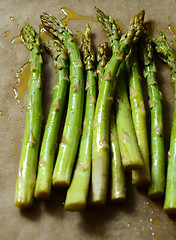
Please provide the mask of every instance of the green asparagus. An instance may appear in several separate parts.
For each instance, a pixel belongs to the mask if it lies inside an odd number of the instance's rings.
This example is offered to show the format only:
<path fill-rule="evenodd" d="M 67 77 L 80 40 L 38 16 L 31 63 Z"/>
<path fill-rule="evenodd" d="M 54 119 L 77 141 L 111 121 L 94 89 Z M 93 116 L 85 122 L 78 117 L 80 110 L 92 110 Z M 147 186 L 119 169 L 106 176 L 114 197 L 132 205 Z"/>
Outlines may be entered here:
<path fill-rule="evenodd" d="M 84 34 L 85 38 L 82 45 L 83 58 L 86 71 L 86 101 L 84 121 L 83 127 L 83 131 L 81 139 L 78 157 L 76 166 L 72 180 L 69 188 L 67 192 L 65 204 L 64 206 L 66 210 L 80 210 L 86 207 L 88 193 L 90 181 L 91 166 L 92 156 L 92 140 L 93 132 L 92 128 L 95 108 L 96 102 L 96 87 L 95 64 L 95 54 L 92 46 L 90 34 L 90 28 L 88 24 L 86 30 Z"/>
<path fill-rule="evenodd" d="M 151 38 L 155 46 L 155 48 L 165 63 L 171 68 L 172 72 L 172 80 L 175 86 L 175 107 L 174 112 L 173 121 L 170 139 L 170 148 L 168 154 L 167 177 L 166 175 L 166 188 L 164 206 L 164 211 L 168 213 L 169 214 L 175 214 L 176 212 L 176 180 L 175 176 L 176 168 L 176 56 L 174 52 L 170 47 L 167 42 L 166 36 L 165 36 L 163 32 L 159 31 L 160 37 L 157 38 L 159 39 L 155 39 Z"/>
<path fill-rule="evenodd" d="M 76 156 L 80 139 L 82 127 L 83 110 L 84 100 L 84 74 L 80 51 L 73 37 L 73 33 L 60 21 L 53 16 L 49 16 L 48 14 L 44 13 L 41 18 L 43 24 L 49 32 L 60 39 L 64 44 L 68 52 L 70 63 L 70 69 L 69 67 L 70 75 L 70 86 L 68 108 L 61 142 L 59 146 L 59 150 L 53 174 L 53 185 L 66 187 L 70 185 L 71 177 Z"/>
<path fill-rule="evenodd" d="M 146 34 L 143 45 L 144 65 L 144 76 L 147 81 L 149 101 L 149 105 L 151 114 L 151 182 L 148 193 L 150 197 L 155 198 L 160 198 L 164 196 L 165 178 L 165 159 L 164 140 L 163 117 L 162 101 L 157 82 L 156 75 L 156 68 L 153 57 L 153 48 L 149 39 Z"/>
<path fill-rule="evenodd" d="M 120 145 L 120 149 L 122 157 L 122 161 L 124 166 L 129 169 L 140 168 L 142 165 L 142 161 L 137 142 L 136 136 L 132 119 L 130 106 L 128 100 L 127 89 L 125 84 L 120 82 L 125 79 L 123 77 L 121 74 L 121 71 L 118 71 L 116 78 L 119 79 L 120 83 L 119 81 L 120 87 L 113 87 L 118 89 L 114 91 L 116 95 L 117 93 L 116 103 L 117 115 L 116 113 L 117 130 L 119 137 Z M 107 15 L 100 10 L 101 9 L 96 8 L 96 12 L 98 20 L 101 22 L 103 27 L 107 33 L 108 36 L 113 50 L 119 45 L 120 34 L 120 30 L 118 26 L 116 24 L 113 18 Z M 125 72 L 125 64 L 123 63 L 121 67 L 122 71 Z M 124 140 L 127 138 L 124 136 L 129 136 L 128 141 Z"/>
<path fill-rule="evenodd" d="M 110 111 L 111 105 L 113 101 L 113 88 L 116 75 L 120 65 L 124 60 L 126 55 L 129 51 L 131 44 L 136 42 L 140 36 L 142 32 L 143 27 L 142 25 L 144 17 L 144 11 L 142 11 L 134 17 L 130 24 L 129 30 L 126 34 L 121 37 L 120 43 L 115 49 L 111 58 L 107 64 L 105 70 L 102 82 L 100 87 L 96 105 L 94 122 L 93 131 L 93 144 L 92 167 L 92 171 L 91 194 L 91 203 L 101 205 L 105 203 L 106 199 L 108 183 L 109 161 L 109 125 Z"/>
<path fill-rule="evenodd" d="M 125 174 L 121 159 L 120 149 L 119 146 L 119 142 L 117 133 L 117 129 L 115 121 L 115 115 L 111 108 L 110 123 L 110 136 L 111 156 L 111 175 L 112 173 L 111 180 L 111 200 L 114 201 L 120 201 L 125 199 L 126 197 L 126 191 L 125 178 Z"/>
<path fill-rule="evenodd" d="M 115 21 L 112 17 L 105 14 L 104 12 L 97 8 L 95 8 L 96 14 L 98 20 L 101 24 L 103 28 L 106 32 L 112 48 L 114 50 L 119 45 L 119 41 L 121 36 L 121 32 L 119 27 L 115 22 Z"/>
<path fill-rule="evenodd" d="M 126 192 L 125 179 L 124 170 L 121 161 L 121 157 L 118 138 L 116 125 L 115 118 L 114 104 L 113 103 L 111 107 L 110 120 L 110 139 L 111 171 L 111 199 L 112 201 L 116 201 L 123 200 L 126 196 Z M 119 44 L 120 37 L 121 35 L 120 30 L 119 28 L 112 17 L 107 15 L 103 12 L 100 9 L 96 8 L 96 12 L 97 18 L 102 25 L 103 28 L 106 32 L 110 41 L 111 46 L 113 51 Z M 107 56 L 108 52 L 107 53 L 105 46 L 103 49 L 100 45 L 100 50 L 98 47 L 98 59 L 97 57 L 99 63 L 103 62 L 105 66 L 106 65 L 108 58 Z M 102 77 L 103 76 L 104 70 L 103 68 L 98 68 L 98 69 L 101 73 Z"/>
<path fill-rule="evenodd" d="M 129 102 L 127 90 L 127 85 L 125 75 L 124 73 L 125 69 L 125 61 L 121 66 L 121 73 L 118 77 L 118 87 L 116 87 L 115 94 L 116 116 L 117 131 L 118 133 L 120 149 L 122 160 L 123 166 L 127 169 L 132 170 L 137 169 L 141 169 L 143 166 L 143 161 L 140 154 L 138 146 L 133 122 L 132 118 L 131 109 Z"/>
<path fill-rule="evenodd" d="M 25 25 L 22 30 L 22 33 L 26 46 L 30 52 L 30 75 L 29 84 L 28 103 L 26 119 L 26 124 L 21 155 L 19 167 L 19 171 L 17 180 L 16 185 L 15 202 L 15 206 L 22 208 L 27 208 L 33 206 L 35 184 L 39 150 L 41 132 L 41 128 L 43 119 L 42 108 L 42 81 L 41 77 L 42 67 L 42 60 L 40 47 L 39 36 L 35 31 L 31 25 Z"/>
<path fill-rule="evenodd" d="M 132 184 L 138 185 L 140 186 L 149 185 L 150 181 L 150 175 L 149 158 L 148 139 L 147 135 L 146 114 L 145 105 L 144 103 L 142 87 L 141 82 L 141 78 L 139 70 L 138 62 L 137 57 L 137 46 L 133 46 L 131 47 L 130 56 L 126 62 L 127 66 L 129 79 L 129 86 L 130 100 L 132 113 L 132 117 L 136 134 L 138 144 L 139 148 L 144 164 L 143 168 L 140 170 L 136 170 L 132 171 Z"/>
<path fill-rule="evenodd" d="M 68 70 L 67 53 L 63 45 L 57 40 L 49 40 L 51 41 L 45 42 L 45 46 L 54 58 L 54 65 L 57 69 L 57 84 L 54 88 L 54 92 L 50 110 L 48 116 L 41 147 L 38 168 L 38 172 L 35 190 L 35 197 L 41 199 L 49 199 L 51 192 L 51 187 L 53 168 L 56 155 L 57 145 L 60 126 L 66 99 L 67 92 L 69 84 L 68 74 Z"/>

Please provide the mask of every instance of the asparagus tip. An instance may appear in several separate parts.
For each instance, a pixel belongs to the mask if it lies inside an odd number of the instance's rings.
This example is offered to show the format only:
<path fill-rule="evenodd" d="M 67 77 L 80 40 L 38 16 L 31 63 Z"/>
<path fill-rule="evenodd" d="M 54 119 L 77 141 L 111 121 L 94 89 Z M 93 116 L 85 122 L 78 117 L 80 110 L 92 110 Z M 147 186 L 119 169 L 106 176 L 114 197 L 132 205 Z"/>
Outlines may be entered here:
<path fill-rule="evenodd" d="M 134 27 L 139 26 L 140 28 L 141 24 L 143 24 L 145 14 L 145 10 L 143 10 L 141 11 L 133 17 L 133 18 L 130 23 L 130 27 Z"/>

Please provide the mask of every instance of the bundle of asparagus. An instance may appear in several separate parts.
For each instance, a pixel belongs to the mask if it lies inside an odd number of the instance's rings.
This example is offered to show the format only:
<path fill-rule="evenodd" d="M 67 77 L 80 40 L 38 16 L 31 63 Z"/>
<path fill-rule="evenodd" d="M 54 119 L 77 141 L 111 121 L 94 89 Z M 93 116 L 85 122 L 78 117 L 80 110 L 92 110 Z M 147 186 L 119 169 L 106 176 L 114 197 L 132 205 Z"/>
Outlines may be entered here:
<path fill-rule="evenodd" d="M 51 185 L 68 188 L 64 209 L 73 211 L 84 209 L 88 203 L 92 205 L 102 205 L 106 203 L 109 181 L 111 185 L 111 201 L 125 200 L 126 196 L 125 170 L 130 170 L 132 174 L 132 184 L 149 187 L 148 196 L 159 198 L 164 195 L 165 179 L 165 168 L 163 127 L 162 104 L 156 79 L 156 69 L 153 58 L 152 43 L 164 60 L 172 70 L 174 82 L 176 77 L 175 68 L 176 57 L 168 45 L 165 36 L 161 33 L 160 39 L 152 39 L 147 33 L 144 27 L 144 11 L 139 12 L 131 21 L 127 32 L 121 36 L 120 28 L 112 17 L 105 14 L 100 9 L 95 8 L 97 18 L 106 32 L 111 44 L 103 43 L 97 48 L 97 62 L 95 56 L 90 32 L 91 30 L 88 24 L 84 34 L 80 50 L 72 32 L 58 19 L 45 13 L 41 15 L 42 25 L 58 40 L 51 40 L 43 43 L 54 59 L 54 64 L 57 69 L 57 84 L 54 88 L 53 98 L 44 132 L 43 139 L 40 139 L 42 120 L 41 66 L 42 62 L 41 51 L 38 35 L 30 25 L 23 26 L 23 35 L 26 46 L 31 52 L 30 62 L 31 66 L 31 73 L 29 85 L 29 96 L 25 132 L 16 187 L 15 205 L 21 208 L 27 208 L 32 206 L 34 197 L 45 200 L 51 196 Z M 174 192 L 176 183 L 174 179 L 175 163 L 175 112 L 171 138 L 167 176 L 164 210 L 169 213 L 175 213 L 176 205 L 176 196 Z M 142 80 L 139 69 L 139 63 L 137 55 L 137 44 L 142 35 L 143 71 L 148 87 L 149 102 L 151 113 L 151 170 L 150 172 L 149 154 L 145 106 L 142 87 Z M 66 102 L 67 90 L 69 95 L 66 117 L 61 142 L 58 144 L 58 138 L 63 111 Z M 57 143 L 60 148 L 57 152 Z"/>

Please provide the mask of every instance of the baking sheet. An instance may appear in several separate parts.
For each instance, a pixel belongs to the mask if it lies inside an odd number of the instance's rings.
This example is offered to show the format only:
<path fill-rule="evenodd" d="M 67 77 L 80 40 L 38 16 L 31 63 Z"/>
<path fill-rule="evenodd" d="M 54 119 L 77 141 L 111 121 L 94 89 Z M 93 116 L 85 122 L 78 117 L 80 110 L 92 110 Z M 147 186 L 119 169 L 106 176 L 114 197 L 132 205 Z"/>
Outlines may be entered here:
<path fill-rule="evenodd" d="M 28 61 L 29 53 L 23 45 L 13 45 L 11 39 L 19 34 L 21 27 L 26 23 L 30 23 L 38 32 L 40 21 L 39 15 L 44 12 L 60 17 L 62 7 L 66 7 L 81 15 L 95 18 L 94 6 L 96 6 L 120 21 L 123 33 L 131 18 L 140 10 L 145 9 L 146 13 L 145 20 L 152 22 L 151 27 L 156 35 L 156 29 L 165 30 L 170 43 L 174 45 L 171 30 L 174 31 L 176 24 L 176 2 L 173 0 L 164 1 L 164 0 L 151 1 L 141 0 L 116 0 L 112 1 L 94 0 L 85 1 L 81 0 L 60 0 L 43 1 L 17 0 L 13 1 L 9 0 L 0 0 L 0 94 L 1 98 L 0 103 L 0 213 L 0 239 L 5 240 L 13 239 L 38 240 L 52 239 L 71 240 L 77 239 L 84 240 L 90 239 L 94 240 L 103 239 L 110 240 L 121 239 L 125 240 L 132 239 L 155 239 L 168 240 L 176 239 L 176 218 L 167 216 L 163 211 L 163 201 L 153 201 L 147 197 L 145 189 L 138 190 L 128 182 L 127 191 L 127 199 L 124 203 L 118 204 L 111 204 L 108 200 L 106 206 L 101 208 L 88 208 L 81 212 L 68 212 L 64 210 L 63 205 L 65 198 L 65 191 L 56 189 L 53 190 L 51 199 L 45 203 L 40 201 L 36 201 L 33 208 L 25 211 L 21 211 L 14 206 L 15 185 L 24 131 L 26 113 L 27 91 L 18 88 L 16 74 L 20 69 L 22 65 Z M 158 72 L 158 77 L 160 88 L 163 94 L 165 122 L 166 151 L 168 150 L 174 103 L 174 88 L 170 81 L 171 73 L 169 69 L 163 64 L 157 62 Z M 55 82 L 56 73 L 53 67 L 52 59 L 44 52 L 44 112 L 46 117 L 52 97 L 52 87 Z M 106 35 L 97 21 L 87 20 L 73 20 L 69 22 L 69 26 L 75 34 L 78 30 L 83 31 L 88 21 L 94 34 L 94 42 L 95 46 L 104 41 L 107 40 Z M 15 89 L 19 89 L 16 93 Z"/>

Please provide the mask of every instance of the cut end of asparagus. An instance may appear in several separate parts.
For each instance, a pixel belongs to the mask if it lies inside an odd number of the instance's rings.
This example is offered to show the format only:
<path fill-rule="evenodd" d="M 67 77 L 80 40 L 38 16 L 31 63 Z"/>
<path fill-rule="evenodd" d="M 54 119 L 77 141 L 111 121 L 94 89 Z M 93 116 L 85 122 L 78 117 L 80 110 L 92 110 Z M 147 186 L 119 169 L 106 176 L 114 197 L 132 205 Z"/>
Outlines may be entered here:
<path fill-rule="evenodd" d="M 59 180 L 54 178 L 52 182 L 54 187 L 59 188 L 68 188 L 70 184 L 70 182 L 67 182 L 69 181 L 59 179 Z"/>
<path fill-rule="evenodd" d="M 50 197 L 50 192 L 39 190 L 41 191 L 36 192 L 35 190 L 35 198 L 40 199 L 38 200 L 43 200 L 44 201 L 49 199 Z"/>
<path fill-rule="evenodd" d="M 126 198 L 126 192 L 120 192 L 113 194 L 111 197 L 111 202 L 118 203 L 123 202 Z"/>
<path fill-rule="evenodd" d="M 149 185 L 151 181 L 150 177 L 150 173 L 147 173 L 146 169 L 145 172 L 142 168 L 142 170 L 132 172 L 132 184 L 140 187 L 144 186 L 148 186 Z"/>
<path fill-rule="evenodd" d="M 68 211 L 79 211 L 85 209 L 86 205 L 83 201 L 83 203 L 79 202 L 79 204 L 76 200 L 75 202 L 65 202 L 64 209 Z"/>
<path fill-rule="evenodd" d="M 146 178 L 137 179 L 133 179 L 132 182 L 132 184 L 137 186 L 141 187 L 145 186 L 144 187 L 149 185 L 151 181 L 150 180 L 147 176 Z"/>
<path fill-rule="evenodd" d="M 149 190 L 148 196 L 152 199 L 156 200 L 163 199 L 164 198 L 164 194 L 163 191 L 159 192 L 160 191 L 154 192 L 150 192 Z"/>
<path fill-rule="evenodd" d="M 15 200 L 15 201 L 14 205 L 19 208 L 22 209 L 28 209 L 32 207 L 33 205 L 33 199 L 32 201 L 30 200 L 31 201 L 24 200 L 18 199 L 20 200 Z"/>
<path fill-rule="evenodd" d="M 89 200 L 88 205 L 91 206 L 104 206 L 105 205 L 105 201 L 103 200 L 97 199 L 93 199 L 93 198 Z"/>
<path fill-rule="evenodd" d="M 143 165 L 143 161 L 141 164 L 139 164 L 133 163 L 135 164 L 131 163 L 123 163 L 123 165 L 126 170 L 131 170 L 129 171 L 134 170 L 138 170 L 142 169 Z"/>
<path fill-rule="evenodd" d="M 167 214 L 172 215 L 176 215 L 176 206 L 174 207 L 164 207 L 164 210 Z"/>

